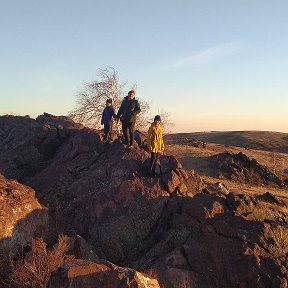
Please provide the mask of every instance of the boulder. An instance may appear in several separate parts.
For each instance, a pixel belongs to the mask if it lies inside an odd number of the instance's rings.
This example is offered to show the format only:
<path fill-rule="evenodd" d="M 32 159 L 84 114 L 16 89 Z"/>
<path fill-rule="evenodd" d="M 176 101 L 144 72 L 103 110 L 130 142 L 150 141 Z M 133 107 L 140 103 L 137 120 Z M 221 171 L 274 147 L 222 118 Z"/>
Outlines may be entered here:
<path fill-rule="evenodd" d="M 45 288 L 57 288 L 90 287 L 113 288 L 117 288 L 121 287 L 126 288 L 133 287 L 146 288 L 160 288 L 160 287 L 156 279 L 151 279 L 149 276 L 128 268 L 119 267 L 107 261 L 101 260 L 98 263 L 77 259 L 72 262 L 67 263 L 61 266 L 52 272 L 49 280 Z"/>
<path fill-rule="evenodd" d="M 206 187 L 202 190 L 203 193 L 214 194 L 219 195 L 217 196 L 225 195 L 229 194 L 229 191 L 225 184 L 224 184 L 220 182 L 216 182 L 216 183 L 211 184 Z"/>
<path fill-rule="evenodd" d="M 19 183 L 15 180 L 9 180 L 0 174 L 0 255 L 2 267 L 7 266 L 7 262 L 10 255 L 13 258 L 18 256 L 20 251 L 29 249 L 32 238 L 39 237 L 47 238 L 49 226 L 49 220 L 47 208 L 41 205 L 35 197 L 35 193 L 33 189 Z M 53 231 L 49 231 L 51 235 Z"/>

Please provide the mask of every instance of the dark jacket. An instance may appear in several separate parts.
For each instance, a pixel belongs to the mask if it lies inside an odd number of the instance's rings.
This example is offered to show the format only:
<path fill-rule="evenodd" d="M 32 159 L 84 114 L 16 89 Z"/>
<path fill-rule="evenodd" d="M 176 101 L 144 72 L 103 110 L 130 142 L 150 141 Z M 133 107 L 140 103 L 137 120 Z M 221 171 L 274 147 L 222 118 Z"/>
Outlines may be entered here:
<path fill-rule="evenodd" d="M 111 121 L 113 116 L 114 119 L 116 119 L 116 116 L 114 108 L 112 106 L 108 107 L 106 106 L 103 111 L 101 121 L 101 125 L 105 124 L 109 124 Z"/>
<path fill-rule="evenodd" d="M 117 118 L 121 120 L 123 122 L 135 122 L 136 120 L 136 115 L 140 113 L 141 111 L 139 103 L 135 98 L 131 99 L 128 98 L 128 96 L 126 96 L 123 101 L 117 114 Z"/>

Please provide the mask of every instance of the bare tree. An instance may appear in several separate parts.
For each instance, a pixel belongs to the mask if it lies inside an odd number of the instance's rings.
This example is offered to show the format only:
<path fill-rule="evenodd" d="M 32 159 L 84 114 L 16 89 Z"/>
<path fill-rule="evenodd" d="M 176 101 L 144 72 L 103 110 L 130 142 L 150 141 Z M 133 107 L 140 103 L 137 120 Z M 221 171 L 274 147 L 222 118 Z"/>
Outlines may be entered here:
<path fill-rule="evenodd" d="M 127 86 L 127 82 L 121 82 L 117 72 L 113 67 L 107 67 L 109 68 L 99 69 L 99 79 L 91 82 L 85 83 L 83 88 L 76 96 L 76 107 L 68 114 L 72 119 L 85 125 L 92 128 L 99 128 L 100 123 L 103 110 L 105 107 L 106 100 L 110 98 L 113 100 L 113 105 L 115 109 L 116 113 L 120 106 Z M 138 99 L 140 104 L 141 110 L 136 124 L 138 129 L 143 129 L 148 124 L 149 103 L 143 99 Z M 129 89 L 127 89 L 126 93 L 130 90 L 136 88 L 136 83 Z"/>
<path fill-rule="evenodd" d="M 160 114 L 161 115 L 162 123 L 165 135 L 166 134 L 171 133 L 171 129 L 175 126 L 174 122 L 172 122 L 171 118 L 171 114 L 169 112 L 165 111 L 162 108 Z"/>

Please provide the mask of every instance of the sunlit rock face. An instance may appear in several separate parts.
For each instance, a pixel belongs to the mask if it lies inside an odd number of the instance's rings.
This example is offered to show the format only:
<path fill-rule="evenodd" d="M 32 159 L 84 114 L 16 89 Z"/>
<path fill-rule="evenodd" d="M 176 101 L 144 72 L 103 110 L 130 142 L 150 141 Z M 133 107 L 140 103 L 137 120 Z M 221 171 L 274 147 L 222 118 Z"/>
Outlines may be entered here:
<path fill-rule="evenodd" d="M 0 251 L 2 262 L 6 262 L 9 255 L 13 257 L 17 256 L 18 252 L 30 245 L 33 237 L 46 237 L 49 225 L 48 212 L 46 208 L 41 205 L 35 197 L 35 193 L 33 189 L 19 183 L 15 180 L 9 180 L 0 174 Z"/>
<path fill-rule="evenodd" d="M 46 287 L 51 288 L 95 287 L 108 288 L 120 288 L 118 287 L 132 288 L 136 287 L 141 288 L 160 288 L 157 280 L 132 269 L 117 266 L 107 261 L 103 260 L 97 263 L 78 259 L 63 265 L 52 272 L 52 273 Z"/>

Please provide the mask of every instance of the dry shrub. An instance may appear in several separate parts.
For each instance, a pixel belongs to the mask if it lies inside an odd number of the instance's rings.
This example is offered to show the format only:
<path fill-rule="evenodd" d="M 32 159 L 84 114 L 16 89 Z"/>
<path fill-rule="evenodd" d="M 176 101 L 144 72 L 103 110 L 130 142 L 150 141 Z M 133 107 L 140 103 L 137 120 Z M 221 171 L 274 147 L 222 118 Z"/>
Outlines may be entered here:
<path fill-rule="evenodd" d="M 68 237 L 63 235 L 59 235 L 57 243 L 51 251 L 47 250 L 47 245 L 42 238 L 33 239 L 32 244 L 32 249 L 31 254 L 27 257 L 22 256 L 21 259 L 15 262 L 11 259 L 10 261 L 11 269 L 10 283 L 18 287 L 29 288 L 44 287 L 52 271 L 64 263 L 72 261 L 75 256 L 65 255 L 69 247 L 68 241 Z"/>
<path fill-rule="evenodd" d="M 158 282 L 160 287 L 163 288 L 169 288 L 169 287 L 164 278 L 162 276 L 161 278 L 161 273 L 155 268 L 150 268 L 146 270 L 145 269 L 144 273 L 149 276 L 153 279 L 156 279 Z"/>

